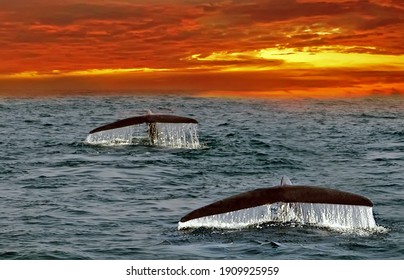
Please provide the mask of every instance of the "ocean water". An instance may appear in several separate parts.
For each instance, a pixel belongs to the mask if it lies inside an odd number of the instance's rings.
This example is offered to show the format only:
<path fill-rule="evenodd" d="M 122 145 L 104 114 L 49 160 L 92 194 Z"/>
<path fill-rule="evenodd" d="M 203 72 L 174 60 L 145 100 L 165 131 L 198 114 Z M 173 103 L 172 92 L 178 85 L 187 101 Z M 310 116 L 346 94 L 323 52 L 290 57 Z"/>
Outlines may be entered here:
<path fill-rule="evenodd" d="M 404 98 L 399 96 L 320 100 L 316 99 L 235 99 L 164 95 L 158 96 L 126 95 L 120 96 L 84 96 L 24 99 L 0 98 L 0 199 L 0 259 L 357 259 L 404 259 Z M 288 223 L 273 223 L 239 229 L 210 229 L 178 230 L 178 221 L 190 211 L 223 198 L 253 189 L 278 185 L 282 176 L 288 176 L 293 183 L 327 187 L 360 194 L 372 200 L 375 222 L 383 230 L 367 233 Z M 151 146 L 146 141 L 128 145 L 92 145 L 85 142 L 89 130 L 116 120 L 145 113 L 149 109 L 155 112 L 192 117 L 198 120 L 199 147 L 181 147 Z"/>

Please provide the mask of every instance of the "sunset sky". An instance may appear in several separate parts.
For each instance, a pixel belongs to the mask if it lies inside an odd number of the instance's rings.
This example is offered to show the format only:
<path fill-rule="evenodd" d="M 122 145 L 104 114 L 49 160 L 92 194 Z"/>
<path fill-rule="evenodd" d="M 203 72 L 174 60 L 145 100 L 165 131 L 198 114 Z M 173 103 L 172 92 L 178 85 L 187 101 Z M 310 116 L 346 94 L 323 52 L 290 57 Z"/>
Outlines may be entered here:
<path fill-rule="evenodd" d="M 193 0 L 71 0 L 58 1 L 50 0 L 0 0 L 0 95 L 61 92 L 65 94 L 85 92 L 157 92 L 194 93 L 210 95 L 299 96 L 358 96 L 370 94 L 404 94 L 404 2 L 400 0 L 233 0 L 205 1 Z"/>

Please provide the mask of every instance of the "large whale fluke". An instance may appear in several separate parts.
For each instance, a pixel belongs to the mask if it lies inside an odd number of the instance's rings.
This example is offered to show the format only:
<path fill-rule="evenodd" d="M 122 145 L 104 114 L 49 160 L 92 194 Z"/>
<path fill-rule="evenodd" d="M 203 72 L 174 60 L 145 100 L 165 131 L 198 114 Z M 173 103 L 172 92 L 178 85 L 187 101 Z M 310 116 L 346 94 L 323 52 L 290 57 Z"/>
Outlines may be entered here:
<path fill-rule="evenodd" d="M 114 129 L 120 128 L 128 126 L 137 125 L 145 123 L 149 124 L 156 123 L 198 123 L 196 120 L 192 118 L 179 116 L 162 114 L 152 114 L 150 110 L 147 115 L 136 116 L 120 120 L 98 127 L 90 131 L 89 134 L 92 134 L 98 132 Z"/>
<path fill-rule="evenodd" d="M 263 188 L 245 192 L 213 203 L 193 211 L 181 218 L 180 222 L 185 222 L 202 217 L 220 214 L 258 206 L 280 202 L 293 203 L 293 202 L 308 203 L 334 204 L 353 205 L 373 207 L 373 203 L 367 198 L 363 196 L 355 194 L 337 190 L 320 187 L 297 185 L 288 185 L 287 187 L 283 186 L 279 186 L 268 188 Z"/>

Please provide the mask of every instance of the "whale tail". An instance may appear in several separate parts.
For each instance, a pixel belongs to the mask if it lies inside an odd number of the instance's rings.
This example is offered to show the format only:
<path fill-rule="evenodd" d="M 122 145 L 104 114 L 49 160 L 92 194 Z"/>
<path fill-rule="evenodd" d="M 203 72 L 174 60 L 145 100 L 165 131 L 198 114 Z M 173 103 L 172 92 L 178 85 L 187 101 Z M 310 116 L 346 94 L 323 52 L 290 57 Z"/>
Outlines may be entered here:
<path fill-rule="evenodd" d="M 377 227 L 372 212 L 373 203 L 367 198 L 363 196 L 338 190 L 321 187 L 300 185 L 293 185 L 287 177 L 283 177 L 280 185 L 268 188 L 257 189 L 241 193 L 215 202 L 195 210 L 189 213 L 180 219 L 178 228 L 214 227 L 221 228 L 240 228 L 270 222 L 297 222 L 303 224 L 314 224 L 320 226 L 327 226 L 349 228 L 360 228 L 367 229 Z"/>
<path fill-rule="evenodd" d="M 116 121 L 96 128 L 90 131 L 89 134 L 92 134 L 98 132 L 120 128 L 147 123 L 192 123 L 197 124 L 198 122 L 192 118 L 179 116 L 162 114 L 153 114 L 149 109 L 146 115 L 136 116 Z"/>
<path fill-rule="evenodd" d="M 194 148 L 199 147 L 199 142 L 197 132 L 197 127 L 198 121 L 192 118 L 165 114 L 155 114 L 149 109 L 146 114 L 123 119 L 100 126 L 90 131 L 85 142 L 92 144 L 130 144 L 142 141 L 146 133 L 149 140 L 149 144 L 156 145 L 174 147 L 179 147 Z M 142 125 L 146 123 L 146 131 Z"/>

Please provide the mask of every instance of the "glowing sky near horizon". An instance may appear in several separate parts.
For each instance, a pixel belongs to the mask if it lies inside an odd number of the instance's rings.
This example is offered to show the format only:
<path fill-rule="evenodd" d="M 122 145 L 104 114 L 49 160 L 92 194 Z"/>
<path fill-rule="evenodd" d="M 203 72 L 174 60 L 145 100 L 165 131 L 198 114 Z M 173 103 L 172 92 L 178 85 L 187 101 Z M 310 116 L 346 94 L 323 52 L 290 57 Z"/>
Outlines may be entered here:
<path fill-rule="evenodd" d="M 151 1 L 133 0 L 67 0 L 62 2 L 47 0 L 0 0 L 0 94 L 17 90 L 39 90 L 78 89 L 141 91 L 236 92 L 240 95 L 258 91 L 260 95 L 282 94 L 342 94 L 347 95 L 381 93 L 404 93 L 404 4 L 398 0 L 254 0 L 250 1 L 222 0 L 209 2 L 196 0 Z"/>

